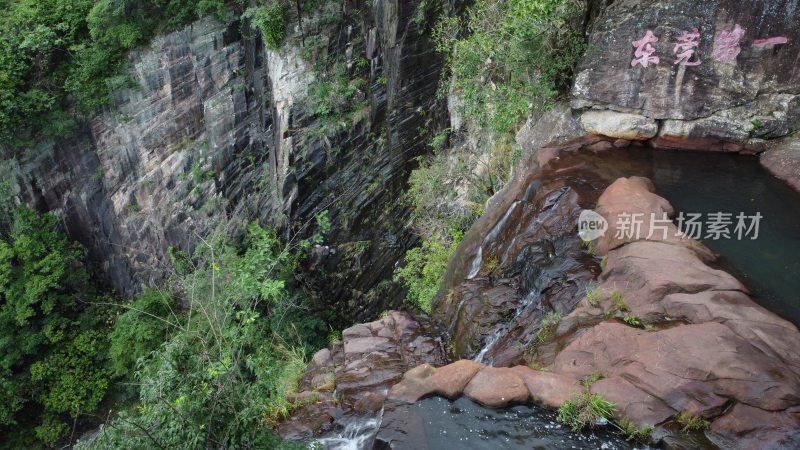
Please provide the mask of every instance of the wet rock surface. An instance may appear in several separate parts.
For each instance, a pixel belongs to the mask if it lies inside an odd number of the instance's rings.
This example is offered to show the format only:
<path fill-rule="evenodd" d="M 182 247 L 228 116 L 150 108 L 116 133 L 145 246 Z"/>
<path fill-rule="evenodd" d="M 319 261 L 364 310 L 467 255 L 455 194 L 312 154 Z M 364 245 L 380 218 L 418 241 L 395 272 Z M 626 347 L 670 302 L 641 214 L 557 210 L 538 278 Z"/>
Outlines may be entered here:
<path fill-rule="evenodd" d="M 310 399 L 306 404 L 292 413 L 292 417 L 279 425 L 278 432 L 287 439 L 304 440 L 332 428 L 335 420 L 347 414 L 363 414 L 368 417 L 381 411 L 390 387 L 400 381 L 404 373 L 416 367 L 440 366 L 449 363 L 449 354 L 442 340 L 445 332 L 432 324 L 429 318 L 391 310 L 385 317 L 373 322 L 356 325 L 343 331 L 342 341 L 316 353 L 299 384 L 297 397 Z"/>
<path fill-rule="evenodd" d="M 800 395 L 800 335 L 796 326 L 763 308 L 750 298 L 747 287 L 731 275 L 715 266 L 715 256 L 699 242 L 683 237 L 675 237 L 676 225 L 666 226 L 667 238 L 650 237 L 647 229 L 636 238 L 618 239 L 613 228 L 591 248 L 604 262 L 596 284 L 589 283 L 565 296 L 561 308 L 578 299 L 562 318 L 547 317 L 539 303 L 550 299 L 552 289 L 541 290 L 542 284 L 530 283 L 528 302 L 522 289 L 509 296 L 509 286 L 523 286 L 524 277 L 512 284 L 503 272 L 515 258 L 541 268 L 541 259 L 530 258 L 552 239 L 578 240 L 575 214 L 559 214 L 564 221 L 555 226 L 541 210 L 558 202 L 543 202 L 526 214 L 517 214 L 519 195 L 502 214 L 496 213 L 495 222 L 485 224 L 482 232 L 466 238 L 459 251 L 471 252 L 470 256 L 456 256 L 450 272 L 463 276 L 436 304 L 436 317 L 452 327 L 456 354 L 468 357 L 467 349 L 482 348 L 496 367 L 527 363 L 551 372 L 539 372 L 517 365 L 530 396 L 554 407 L 581 390 L 580 380 L 601 377 L 589 388 L 617 404 L 617 414 L 639 425 L 658 425 L 656 436 L 668 442 L 678 432 L 672 424 L 679 412 L 710 420 L 711 428 L 704 435 L 721 448 L 775 448 L 784 448 L 798 438 Z M 528 179 L 528 190 L 518 188 L 515 192 L 522 195 L 535 188 L 539 196 L 550 196 L 558 178 L 578 199 L 579 186 L 587 192 L 583 203 L 572 199 L 573 208 L 580 204 L 594 207 L 613 225 L 629 204 L 630 213 L 674 215 L 673 206 L 655 193 L 652 183 L 644 178 L 612 178 L 617 174 L 632 170 L 621 165 L 605 170 L 592 170 L 594 157 L 591 149 L 596 143 L 582 143 L 584 149 L 572 154 L 568 146 L 548 157 L 546 164 Z M 551 248 L 552 260 L 566 253 L 576 262 L 586 250 L 579 245 Z M 501 254 L 491 271 L 504 275 L 469 278 L 485 267 L 487 255 Z M 468 336 L 488 336 L 481 328 L 495 329 L 497 338 L 479 340 L 471 348 L 458 342 Z M 530 221 L 552 232 L 538 240 L 528 238 L 537 234 L 523 231 Z M 510 383 L 498 381 L 491 399 L 515 398 L 515 388 L 502 391 L 499 387 Z M 573 267 L 590 281 L 596 267 L 589 261 Z M 488 369 L 481 369 L 480 385 L 491 386 Z M 426 392 L 424 382 L 430 375 L 415 384 L 416 393 Z M 472 304 L 482 305 L 486 312 L 475 314 Z M 589 193 L 593 186 L 605 191 L 599 196 Z M 468 386 L 463 394 L 480 401 Z M 491 253 L 492 245 L 505 245 L 500 252 Z M 402 391 L 406 378 L 392 392 Z M 459 330 L 458 320 L 462 320 L 466 332 Z M 516 308 L 516 316 L 502 313 Z"/>

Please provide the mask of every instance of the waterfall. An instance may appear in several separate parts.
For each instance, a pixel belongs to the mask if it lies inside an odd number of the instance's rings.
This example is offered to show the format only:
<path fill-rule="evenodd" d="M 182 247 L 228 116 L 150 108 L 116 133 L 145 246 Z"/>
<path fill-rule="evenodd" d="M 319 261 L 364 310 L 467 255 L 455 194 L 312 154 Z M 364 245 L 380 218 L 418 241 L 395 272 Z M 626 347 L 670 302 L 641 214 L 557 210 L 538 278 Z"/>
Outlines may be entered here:
<path fill-rule="evenodd" d="M 372 417 L 360 415 L 358 416 L 345 416 L 337 421 L 337 425 L 344 425 L 341 430 L 330 432 L 327 436 L 316 439 L 313 444 L 320 444 L 324 450 L 367 450 L 372 448 L 373 441 L 380 428 L 383 414 L 383 409 L 382 409 L 376 416 Z M 309 448 L 314 448 L 313 445 Z"/>

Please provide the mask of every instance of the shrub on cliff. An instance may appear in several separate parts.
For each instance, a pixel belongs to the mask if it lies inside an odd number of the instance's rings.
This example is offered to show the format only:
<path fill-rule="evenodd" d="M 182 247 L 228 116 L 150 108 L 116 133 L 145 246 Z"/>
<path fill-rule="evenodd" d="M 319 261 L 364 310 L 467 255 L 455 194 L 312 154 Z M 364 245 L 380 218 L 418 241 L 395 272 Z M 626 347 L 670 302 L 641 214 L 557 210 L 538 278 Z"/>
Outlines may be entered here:
<path fill-rule="evenodd" d="M 135 378 L 139 391 L 139 400 L 135 410 L 115 413 L 116 417 L 106 422 L 94 440 L 80 444 L 78 448 L 116 448 L 139 449 L 166 448 L 198 449 L 215 448 L 277 448 L 284 445 L 272 431 L 272 423 L 285 417 L 294 406 L 286 396 L 296 390 L 310 348 L 324 345 L 314 339 L 326 335 L 324 326 L 305 311 L 303 292 L 294 286 L 294 273 L 300 257 L 309 247 L 310 242 L 282 243 L 274 232 L 254 224 L 249 227 L 246 247 L 243 252 L 224 234 L 207 237 L 191 257 L 191 269 L 171 279 L 172 292 L 186 304 L 182 313 L 164 313 L 159 322 L 167 324 L 169 337 L 146 357 L 139 358 Z M 123 329 L 113 333 L 122 340 L 113 344 L 123 346 L 125 336 L 132 346 L 137 337 Z M 157 307 L 149 307 L 149 312 L 162 308 L 160 299 L 156 298 Z M 140 314 L 128 323 L 145 320 Z"/>
<path fill-rule="evenodd" d="M 463 103 L 463 114 L 479 126 L 488 128 L 501 135 L 513 134 L 532 108 L 540 108 L 569 86 L 573 67 L 582 54 L 585 46 L 581 28 L 585 1 L 579 0 L 477 0 L 468 10 L 465 18 L 443 16 L 436 27 L 435 34 L 438 50 L 448 55 L 448 66 L 441 92 L 446 95 L 452 87 Z"/>
<path fill-rule="evenodd" d="M 427 313 L 431 313 L 431 304 L 438 291 L 446 270 L 449 259 L 460 242 L 463 234 L 460 230 L 450 230 L 451 239 L 449 243 L 442 243 L 436 238 L 431 238 L 424 241 L 421 247 L 414 248 L 408 251 L 405 256 L 405 266 L 398 270 L 395 279 L 403 284 L 408 290 L 406 301 L 411 305 L 418 308 Z"/>
<path fill-rule="evenodd" d="M 269 49 L 274 50 L 281 46 L 286 35 L 286 29 L 288 21 L 288 6 L 283 0 L 275 0 L 268 5 L 248 8 L 242 16 L 243 18 L 251 20 L 253 26 L 261 32 L 265 44 Z"/>

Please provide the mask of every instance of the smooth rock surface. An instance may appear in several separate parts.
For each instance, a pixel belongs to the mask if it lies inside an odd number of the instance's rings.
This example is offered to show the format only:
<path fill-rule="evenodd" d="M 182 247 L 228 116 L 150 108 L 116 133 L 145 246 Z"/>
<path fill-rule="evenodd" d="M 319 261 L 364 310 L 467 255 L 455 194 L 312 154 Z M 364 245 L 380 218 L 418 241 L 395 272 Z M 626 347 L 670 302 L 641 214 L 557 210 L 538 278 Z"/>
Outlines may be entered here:
<path fill-rule="evenodd" d="M 524 382 L 513 369 L 507 368 L 502 368 L 486 367 L 478 372 L 469 382 L 464 390 L 464 394 L 475 401 L 483 405 L 493 407 L 503 407 L 511 404 L 524 403 L 528 400 L 529 396 L 528 390 Z"/>
<path fill-rule="evenodd" d="M 796 134 L 779 140 L 771 141 L 766 151 L 760 155 L 760 162 L 768 171 L 778 178 L 785 181 L 796 190 L 800 192 L 800 134 Z"/>
<path fill-rule="evenodd" d="M 583 128 L 587 133 L 600 135 L 618 139 L 624 139 L 629 141 L 638 140 L 646 140 L 655 136 L 658 131 L 658 126 L 655 120 L 637 114 L 623 113 L 612 111 L 587 111 L 581 115 L 580 121 Z"/>

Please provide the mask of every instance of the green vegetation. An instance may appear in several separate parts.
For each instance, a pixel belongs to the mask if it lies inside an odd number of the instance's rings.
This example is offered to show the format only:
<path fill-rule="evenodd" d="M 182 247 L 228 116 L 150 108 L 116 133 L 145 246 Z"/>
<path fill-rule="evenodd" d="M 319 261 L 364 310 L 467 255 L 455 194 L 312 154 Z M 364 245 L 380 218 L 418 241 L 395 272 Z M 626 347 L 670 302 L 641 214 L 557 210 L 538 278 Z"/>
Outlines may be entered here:
<path fill-rule="evenodd" d="M 275 0 L 269 5 L 248 8 L 241 17 L 251 20 L 252 25 L 260 31 L 265 44 L 269 49 L 274 50 L 280 47 L 284 40 L 286 35 L 286 30 L 288 23 L 288 4 L 281 0 Z"/>
<path fill-rule="evenodd" d="M 551 370 L 550 369 L 537 362 L 531 362 L 527 364 L 527 367 L 533 370 L 545 372 L 549 372 Z"/>
<path fill-rule="evenodd" d="M 457 230 L 451 230 L 451 240 L 449 244 L 442 244 L 439 240 L 432 239 L 424 241 L 421 247 L 415 248 L 408 251 L 405 256 L 405 266 L 397 271 L 395 279 L 403 284 L 408 290 L 406 301 L 410 304 L 428 313 L 431 311 L 431 303 L 438 291 L 446 270 L 449 259 L 461 240 L 463 233 Z"/>
<path fill-rule="evenodd" d="M 349 73 L 345 63 L 335 63 L 331 71 L 319 71 L 317 79 L 309 88 L 309 95 L 310 107 L 313 112 L 321 121 L 323 125 L 321 132 L 325 134 L 329 134 L 346 129 L 365 117 L 369 109 L 369 103 L 367 99 L 365 90 L 366 82 L 363 78 Z"/>
<path fill-rule="evenodd" d="M 138 362 L 143 360 L 160 346 L 165 341 L 171 321 L 167 319 L 176 314 L 176 307 L 172 298 L 169 294 L 154 290 L 148 289 L 129 304 L 124 306 L 124 312 L 117 317 L 114 328 L 109 337 L 110 345 L 109 351 L 110 369 L 114 376 L 122 377 L 134 372 Z"/>
<path fill-rule="evenodd" d="M 642 325 L 641 321 L 635 316 L 631 314 L 627 314 L 623 317 L 623 321 L 627 324 L 634 327 L 641 327 Z"/>
<path fill-rule="evenodd" d="M 557 420 L 569 426 L 572 430 L 576 432 L 588 426 L 592 426 L 600 419 L 605 419 L 610 420 L 615 412 L 616 405 L 606 400 L 600 394 L 592 394 L 587 389 L 576 398 L 567 401 L 559 407 L 558 411 Z"/>
<path fill-rule="evenodd" d="M 586 293 L 585 297 L 589 305 L 595 307 L 599 306 L 601 291 L 598 287 L 594 286 L 594 287 L 586 287 Z"/>
<path fill-rule="evenodd" d="M 585 47 L 581 30 L 584 2 L 576 0 L 477 0 L 469 9 L 464 19 L 446 16 L 441 18 L 434 32 L 438 50 L 448 55 L 448 71 L 440 92 L 446 94 L 452 85 L 463 101 L 463 113 L 482 128 L 488 128 L 501 135 L 514 133 L 517 127 L 527 116 L 532 108 L 540 108 L 569 86 L 573 68 Z"/>
<path fill-rule="evenodd" d="M 592 256 L 596 256 L 596 249 L 595 242 L 593 241 L 584 241 L 582 242 L 584 246 L 585 247 L 586 247 L 588 253 Z"/>
<path fill-rule="evenodd" d="M 467 229 L 483 211 L 481 206 L 488 198 L 487 192 L 483 190 L 484 184 L 471 173 L 469 162 L 462 155 L 454 154 L 451 158 L 443 152 L 437 152 L 430 156 L 420 158 L 420 165 L 410 176 L 408 190 L 406 194 L 407 201 L 413 210 L 416 226 L 424 233 L 423 237 L 435 237 L 446 241 L 448 229 Z M 453 187 L 464 184 L 479 186 L 467 193 L 467 202 L 459 202 L 459 192 Z"/>
<path fill-rule="evenodd" d="M 191 257 L 192 269 L 176 274 L 170 282 L 171 294 L 149 291 L 136 300 L 120 318 L 111 336 L 112 360 L 116 370 L 124 372 L 135 361 L 139 401 L 134 410 L 117 411 L 94 441 L 80 444 L 79 448 L 275 448 L 281 441 L 271 432 L 271 424 L 287 416 L 295 406 L 286 396 L 296 391 L 298 381 L 305 368 L 310 342 L 319 347 L 316 337 L 325 335 L 323 324 L 296 307 L 304 302 L 302 293 L 293 287 L 293 273 L 302 253 L 312 244 L 307 241 L 292 245 L 281 243 L 273 231 L 251 224 L 245 249 L 242 253 L 225 235 L 211 236 Z M 171 306 L 170 296 L 179 296 L 187 306 L 178 311 Z M 121 355 L 113 350 L 128 345 L 131 355 Z"/>
<path fill-rule="evenodd" d="M 588 389 L 596 382 L 600 380 L 605 378 L 605 377 L 602 373 L 596 372 L 582 379 L 582 383 L 585 388 Z"/>
<path fill-rule="evenodd" d="M 524 352 L 526 355 L 532 355 L 536 353 L 541 345 L 546 343 L 553 338 L 558 325 L 563 317 L 561 314 L 551 310 L 541 321 L 540 328 Z"/>
<path fill-rule="evenodd" d="M 541 110 L 569 86 L 573 68 L 585 47 L 581 27 L 585 2 L 578 0 L 476 0 L 460 18 L 440 2 L 422 1 L 414 11 L 412 22 L 424 29 L 433 15 L 440 14 L 433 33 L 437 49 L 447 59 L 438 95 L 443 99 L 452 89 L 461 101 L 460 112 L 471 124 L 491 137 L 480 145 L 480 155 L 460 148 L 448 152 L 445 148 L 452 137 L 451 130 L 422 129 L 422 134 L 427 134 L 433 154 L 419 158 L 420 165 L 410 176 L 407 199 L 414 212 L 415 227 L 423 237 L 423 247 L 410 251 L 406 259 L 416 262 L 416 272 L 430 260 L 432 266 L 444 267 L 447 261 L 439 262 L 445 248 L 451 248 L 450 229 L 465 230 L 484 212 L 483 207 L 488 198 L 504 186 L 523 151 L 513 143 L 516 130 L 533 110 Z M 440 280 L 427 277 L 425 293 L 436 292 Z M 419 294 L 410 294 L 412 302 L 418 302 Z M 420 276 L 400 277 L 419 281 Z M 484 266 L 484 275 L 491 271 L 490 266 Z M 410 290 L 418 292 L 424 289 L 414 289 L 406 282 Z"/>
<path fill-rule="evenodd" d="M 612 292 L 611 299 L 613 307 L 616 311 L 629 311 L 629 308 L 622 295 L 620 291 L 616 290 Z"/>
<path fill-rule="evenodd" d="M 711 425 L 710 421 L 694 415 L 690 413 L 686 412 L 680 412 L 676 417 L 676 421 L 682 426 L 681 431 L 684 432 L 695 431 L 699 431 L 706 430 Z"/>
<path fill-rule="evenodd" d="M 604 378 L 603 374 L 595 373 L 582 380 L 583 391 L 560 406 L 558 410 L 557 420 L 565 424 L 576 432 L 587 427 L 591 427 L 603 419 L 618 429 L 626 439 L 645 443 L 651 442 L 654 426 L 649 424 L 639 427 L 626 418 L 615 421 L 614 416 L 617 406 L 599 394 L 593 394 L 590 390 L 594 383 Z"/>
<path fill-rule="evenodd" d="M 0 30 L 3 38 L 0 42 L 0 139 L 12 147 L 28 146 L 39 137 L 63 136 L 75 128 L 74 118 L 67 111 L 72 95 L 79 113 L 89 112 L 110 103 L 110 91 L 131 85 L 125 74 L 127 52 L 146 43 L 156 35 L 177 29 L 205 14 L 213 13 L 221 17 L 225 15 L 225 2 L 221 0 L 6 0 L 0 12 Z"/>
<path fill-rule="evenodd" d="M 499 259 L 494 256 L 488 256 L 483 262 L 478 275 L 482 277 L 488 276 L 494 272 L 497 268 L 499 264 Z"/>
<path fill-rule="evenodd" d="M 0 411 L 0 433 L 11 436 L 10 441 L 19 446 L 29 446 L 34 439 L 31 429 L 35 427 L 35 437 L 50 445 L 70 429 L 71 419 L 83 412 L 94 410 L 105 395 L 108 385 L 109 372 L 105 367 L 105 347 L 103 335 L 105 311 L 94 304 L 100 297 L 88 287 L 89 275 L 83 264 L 84 250 L 60 233 L 58 219 L 51 215 L 40 215 L 24 206 L 17 209 L 11 233 L 0 242 L 0 326 L 3 330 L 0 346 L 0 397 L 4 406 Z"/>
<path fill-rule="evenodd" d="M 325 325 L 306 311 L 307 297 L 295 284 L 294 272 L 300 259 L 319 238 L 287 244 L 280 242 L 273 231 L 251 224 L 244 246 L 237 245 L 224 234 L 209 236 L 193 254 L 171 250 L 176 271 L 163 290 L 148 290 L 123 305 L 91 288 L 89 272 L 83 262 L 84 250 L 60 233 L 58 219 L 20 206 L 14 214 L 13 227 L 0 243 L 0 322 L 5 333 L 0 341 L 0 397 L 4 406 L 0 411 L 0 429 L 10 449 L 63 445 L 67 437 L 100 421 L 106 422 L 96 440 L 79 444 L 79 448 L 275 448 L 281 444 L 270 425 L 286 416 L 295 406 L 286 397 L 295 390 L 310 351 L 324 345 Z M 318 228 L 324 231 L 329 227 L 325 215 L 318 216 Z M 116 401 L 109 413 L 107 401 Z"/>
<path fill-rule="evenodd" d="M 634 423 L 626 419 L 621 419 L 616 425 L 620 430 L 627 440 L 645 443 L 649 443 L 652 439 L 652 433 L 655 427 L 651 424 L 647 424 L 641 427 L 637 427 Z"/>

